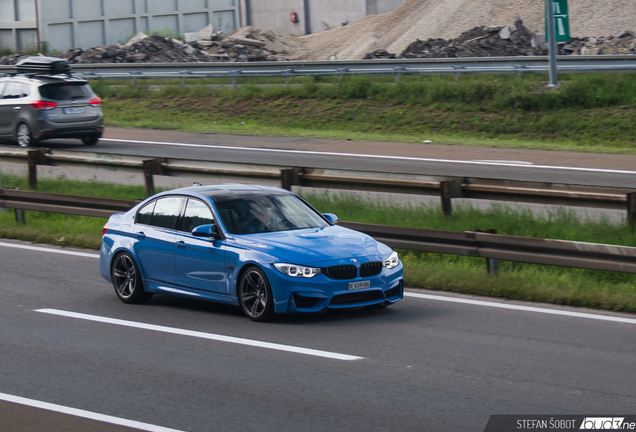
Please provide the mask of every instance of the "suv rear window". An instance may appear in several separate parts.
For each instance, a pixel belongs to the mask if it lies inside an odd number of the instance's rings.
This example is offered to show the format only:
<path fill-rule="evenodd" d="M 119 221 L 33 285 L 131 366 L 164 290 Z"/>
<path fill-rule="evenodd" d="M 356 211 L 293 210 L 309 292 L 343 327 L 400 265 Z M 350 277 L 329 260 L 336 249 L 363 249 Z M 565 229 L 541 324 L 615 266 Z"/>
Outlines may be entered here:
<path fill-rule="evenodd" d="M 63 84 L 54 84 L 44 85 L 39 88 L 40 93 L 43 98 L 55 100 L 68 100 L 89 98 L 93 97 L 93 93 L 90 87 L 87 83 L 65 83 Z"/>

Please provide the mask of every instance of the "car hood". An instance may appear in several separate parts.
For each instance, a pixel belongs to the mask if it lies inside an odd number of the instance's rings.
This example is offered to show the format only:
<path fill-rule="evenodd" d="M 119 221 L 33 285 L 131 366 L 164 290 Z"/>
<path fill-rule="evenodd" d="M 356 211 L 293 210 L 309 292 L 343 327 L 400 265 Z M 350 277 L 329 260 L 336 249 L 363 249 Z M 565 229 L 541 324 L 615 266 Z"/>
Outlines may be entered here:
<path fill-rule="evenodd" d="M 346 260 L 350 263 L 350 258 L 358 258 L 362 262 L 383 260 L 392 252 L 388 246 L 378 242 L 368 235 L 339 226 L 328 226 L 319 228 L 240 235 L 235 236 L 235 240 L 238 245 L 251 249 L 255 249 L 273 256 L 284 262 L 302 265 L 332 265 L 336 262 Z"/>

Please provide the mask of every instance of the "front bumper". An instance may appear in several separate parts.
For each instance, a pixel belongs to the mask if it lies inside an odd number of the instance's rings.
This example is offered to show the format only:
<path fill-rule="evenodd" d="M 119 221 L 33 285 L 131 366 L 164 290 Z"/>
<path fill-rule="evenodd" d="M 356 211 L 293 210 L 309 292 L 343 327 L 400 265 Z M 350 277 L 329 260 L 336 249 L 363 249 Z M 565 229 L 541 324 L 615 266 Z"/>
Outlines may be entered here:
<path fill-rule="evenodd" d="M 403 273 L 403 267 L 401 263 L 396 267 L 392 269 L 383 268 L 381 273 L 375 276 L 345 280 L 333 280 L 322 274 L 309 278 L 300 278 L 287 276 L 282 274 L 273 268 L 265 269 L 271 285 L 275 302 L 275 312 L 280 313 L 294 313 L 317 312 L 327 309 L 338 309 L 351 308 L 381 304 L 392 304 L 402 299 L 404 290 Z M 350 282 L 357 282 L 370 280 L 370 288 L 350 290 L 348 288 Z"/>

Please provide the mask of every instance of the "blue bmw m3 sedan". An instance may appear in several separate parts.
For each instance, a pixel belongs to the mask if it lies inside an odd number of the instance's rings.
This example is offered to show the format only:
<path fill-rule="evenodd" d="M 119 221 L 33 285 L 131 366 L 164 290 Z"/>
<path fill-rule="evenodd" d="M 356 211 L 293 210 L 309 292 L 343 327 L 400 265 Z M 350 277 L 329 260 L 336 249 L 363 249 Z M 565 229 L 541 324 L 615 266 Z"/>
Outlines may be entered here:
<path fill-rule="evenodd" d="M 103 277 L 112 284 L 119 299 L 126 303 L 146 302 L 155 293 L 170 294 L 240 306 L 247 317 L 255 321 L 266 321 L 276 314 L 315 312 L 330 309 L 392 304 L 403 298 L 403 267 L 396 252 L 367 235 L 337 225 L 338 218 L 332 213 L 322 214 L 301 198 L 289 191 L 275 187 L 237 184 L 224 184 L 211 186 L 195 186 L 163 192 L 148 198 L 127 212 L 111 216 L 104 228 L 100 254 L 100 270 Z"/>

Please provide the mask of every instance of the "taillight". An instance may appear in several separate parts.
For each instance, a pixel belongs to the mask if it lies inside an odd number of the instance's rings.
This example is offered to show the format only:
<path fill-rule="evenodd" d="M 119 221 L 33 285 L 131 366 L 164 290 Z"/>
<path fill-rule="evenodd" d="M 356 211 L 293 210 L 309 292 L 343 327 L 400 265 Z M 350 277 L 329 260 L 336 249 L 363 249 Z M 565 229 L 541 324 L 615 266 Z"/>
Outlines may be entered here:
<path fill-rule="evenodd" d="M 102 235 L 103 237 L 106 233 L 108 229 L 108 223 L 106 223 L 103 228 L 103 233 Z"/>
<path fill-rule="evenodd" d="M 90 105 L 94 107 L 97 107 L 101 105 L 102 101 L 100 97 L 98 97 L 91 99 L 89 102 Z"/>
<path fill-rule="evenodd" d="M 42 101 L 36 101 L 31 103 L 30 102 L 30 106 L 37 110 L 49 110 L 53 109 L 58 105 L 54 102 Z"/>

